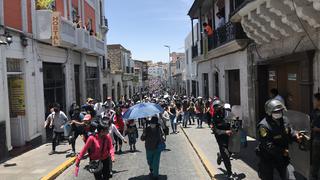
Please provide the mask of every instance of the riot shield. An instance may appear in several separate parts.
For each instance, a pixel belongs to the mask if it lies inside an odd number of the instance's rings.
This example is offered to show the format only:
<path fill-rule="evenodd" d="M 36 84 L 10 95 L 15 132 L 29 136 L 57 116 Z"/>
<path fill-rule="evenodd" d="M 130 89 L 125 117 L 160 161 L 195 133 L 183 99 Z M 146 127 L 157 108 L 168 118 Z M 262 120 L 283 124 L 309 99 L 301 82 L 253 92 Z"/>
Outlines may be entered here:
<path fill-rule="evenodd" d="M 291 160 L 292 165 L 294 166 L 295 170 L 301 174 L 305 177 L 309 177 L 310 163 L 310 147 L 306 148 L 307 149 L 302 149 L 300 144 L 300 148 L 298 143 L 295 142 L 289 145 L 289 152 Z M 284 113 L 284 115 L 288 120 L 294 130 L 299 131 L 303 131 L 306 136 L 306 137 L 310 137 L 311 128 L 310 125 L 310 117 L 306 114 L 300 112 L 289 110 Z M 308 144 L 310 143 L 305 143 Z"/>
<path fill-rule="evenodd" d="M 232 112 L 228 113 L 226 120 L 230 125 L 230 127 L 233 133 L 229 138 L 228 146 L 228 150 L 233 153 L 239 153 L 241 148 L 241 134 L 242 124 L 242 120 L 239 120 L 239 116 L 238 116 Z"/>

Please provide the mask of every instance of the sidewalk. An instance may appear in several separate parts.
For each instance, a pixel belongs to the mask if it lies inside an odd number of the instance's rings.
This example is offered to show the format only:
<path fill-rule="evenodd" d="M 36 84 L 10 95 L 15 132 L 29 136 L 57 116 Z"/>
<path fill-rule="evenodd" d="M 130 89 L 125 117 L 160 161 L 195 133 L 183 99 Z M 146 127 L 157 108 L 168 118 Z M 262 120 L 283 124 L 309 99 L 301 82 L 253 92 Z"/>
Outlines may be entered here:
<path fill-rule="evenodd" d="M 45 176 L 63 163 L 71 158 L 66 158 L 66 152 L 71 150 L 71 146 L 65 142 L 58 146 L 57 145 L 56 151 L 59 153 L 49 156 L 48 154 L 52 148 L 51 143 L 44 144 L 21 155 L 13 158 L 5 162 L 0 164 L 0 180 L 35 180 L 40 179 Z M 77 138 L 76 150 L 79 151 L 83 144 L 81 138 Z"/>
<path fill-rule="evenodd" d="M 219 180 L 222 179 L 228 179 L 224 177 L 225 168 L 223 163 L 219 166 L 216 161 L 217 159 L 217 153 L 219 150 L 218 145 L 215 138 L 208 126 L 204 124 L 203 127 L 205 128 L 197 128 L 193 125 L 183 129 L 185 133 L 195 148 L 199 151 L 198 153 L 205 158 L 202 159 L 207 166 L 210 167 L 209 171 L 214 171 L 210 173 L 212 173 L 214 178 Z M 237 155 L 237 159 L 232 159 L 232 169 L 235 174 L 237 174 L 237 179 L 259 179 L 256 169 L 257 169 L 257 164 L 258 160 L 254 152 L 254 148 L 256 144 L 255 139 L 249 139 L 247 148 L 241 150 L 241 153 Z"/>
<path fill-rule="evenodd" d="M 217 163 L 217 153 L 219 150 L 215 137 L 211 132 L 211 131 L 206 124 L 202 126 L 205 128 L 198 128 L 194 125 L 188 127 L 183 129 L 182 130 L 196 150 L 206 168 L 210 175 L 211 172 L 213 178 L 219 180 L 223 180 L 228 179 L 224 177 L 225 168 L 223 163 L 219 166 Z M 253 138 L 247 137 L 248 144 L 247 148 L 241 147 L 241 152 L 233 156 L 231 161 L 233 173 L 236 173 L 237 180 L 246 179 L 260 179 L 257 172 L 258 170 L 258 164 L 259 160 L 254 151 L 256 147 L 258 142 Z M 297 180 L 305 180 L 305 178 L 299 174 L 295 173 Z M 279 180 L 280 179 L 275 170 L 274 177 L 275 180 Z"/>

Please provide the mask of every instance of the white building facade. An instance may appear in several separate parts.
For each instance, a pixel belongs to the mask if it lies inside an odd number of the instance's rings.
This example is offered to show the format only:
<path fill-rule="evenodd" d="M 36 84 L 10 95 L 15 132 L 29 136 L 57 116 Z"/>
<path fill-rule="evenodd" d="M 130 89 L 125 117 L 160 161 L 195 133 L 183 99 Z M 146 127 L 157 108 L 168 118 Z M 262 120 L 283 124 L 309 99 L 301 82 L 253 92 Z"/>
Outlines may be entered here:
<path fill-rule="evenodd" d="M 44 121 L 49 110 L 49 106 L 55 103 L 59 103 L 64 111 L 68 112 L 70 105 L 75 102 L 78 104 L 85 102 L 86 97 L 90 97 L 100 99 L 102 90 L 102 76 L 105 51 L 106 33 L 108 29 L 104 16 L 104 1 L 102 0 L 80 2 L 78 8 L 81 18 L 87 13 L 84 9 L 85 4 L 95 11 L 95 33 L 100 35 L 100 37 L 91 34 L 82 28 L 76 28 L 72 23 L 72 15 L 71 0 L 65 2 L 70 4 L 69 9 L 64 6 L 64 14 L 56 15 L 50 10 L 38 10 L 35 6 L 35 1 L 31 1 L 31 4 L 23 3 L 21 5 L 22 24 L 21 28 L 10 27 L 11 19 L 7 17 L 9 13 L 3 10 L 4 5 L 11 6 L 12 1 L 0 0 L 0 34 L 8 33 L 12 36 L 13 40 L 10 45 L 0 45 L 0 78 L 2 82 L 0 89 L 0 102 L 4 105 L 0 112 L 0 121 L 4 126 L 1 125 L 1 131 L 5 130 L 6 134 L 1 134 L 1 153 L 5 151 L 10 150 L 14 147 L 22 146 L 26 143 L 38 139 L 45 139 Z M 52 42 L 53 32 L 57 35 L 56 41 Z M 56 46 L 52 45 L 57 42 Z"/>

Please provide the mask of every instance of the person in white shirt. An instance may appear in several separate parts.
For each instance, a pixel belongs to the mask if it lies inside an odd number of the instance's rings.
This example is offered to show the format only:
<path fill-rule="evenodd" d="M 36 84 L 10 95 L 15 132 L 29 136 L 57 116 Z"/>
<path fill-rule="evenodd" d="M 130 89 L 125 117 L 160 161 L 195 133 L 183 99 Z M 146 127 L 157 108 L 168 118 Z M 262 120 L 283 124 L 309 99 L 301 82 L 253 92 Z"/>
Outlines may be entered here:
<path fill-rule="evenodd" d="M 216 14 L 219 20 L 218 19 L 218 23 L 217 28 L 220 28 L 225 25 L 225 19 L 222 13 L 220 12 L 216 13 Z"/>
<path fill-rule="evenodd" d="M 95 102 L 94 109 L 95 111 L 97 115 L 98 115 L 105 111 L 105 107 L 104 107 L 102 102 L 97 102 L 96 104 Z"/>
<path fill-rule="evenodd" d="M 53 128 L 52 147 L 52 151 L 48 153 L 50 154 L 49 155 L 55 154 L 56 152 L 55 150 L 57 145 L 59 144 L 59 140 L 63 135 L 64 131 L 64 127 L 65 125 L 68 121 L 68 119 L 66 115 L 63 111 L 60 111 L 60 106 L 61 105 L 57 104 L 53 107 L 54 112 L 51 113 L 48 117 L 46 121 L 46 125 L 49 124 L 49 128 Z"/>

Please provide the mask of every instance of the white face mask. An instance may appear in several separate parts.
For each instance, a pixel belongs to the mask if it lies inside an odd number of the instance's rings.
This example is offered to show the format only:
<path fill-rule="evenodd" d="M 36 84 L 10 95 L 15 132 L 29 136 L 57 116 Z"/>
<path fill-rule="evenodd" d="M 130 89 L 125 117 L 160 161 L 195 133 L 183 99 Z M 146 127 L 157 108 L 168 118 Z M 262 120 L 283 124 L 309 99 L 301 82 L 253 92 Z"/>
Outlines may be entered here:
<path fill-rule="evenodd" d="M 281 119 L 283 116 L 283 114 L 281 113 L 272 113 L 272 118 L 275 120 Z"/>
<path fill-rule="evenodd" d="M 150 127 L 152 128 L 156 128 L 156 124 L 151 124 Z"/>

